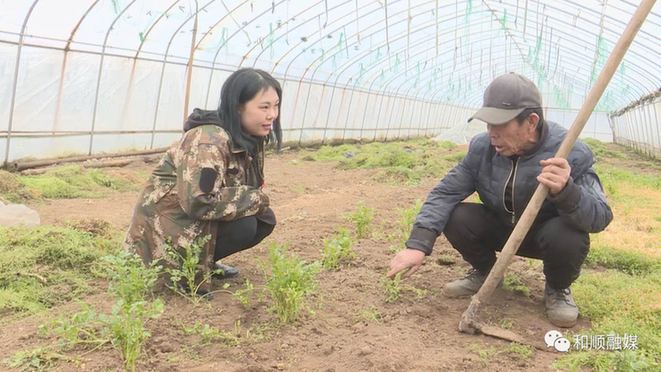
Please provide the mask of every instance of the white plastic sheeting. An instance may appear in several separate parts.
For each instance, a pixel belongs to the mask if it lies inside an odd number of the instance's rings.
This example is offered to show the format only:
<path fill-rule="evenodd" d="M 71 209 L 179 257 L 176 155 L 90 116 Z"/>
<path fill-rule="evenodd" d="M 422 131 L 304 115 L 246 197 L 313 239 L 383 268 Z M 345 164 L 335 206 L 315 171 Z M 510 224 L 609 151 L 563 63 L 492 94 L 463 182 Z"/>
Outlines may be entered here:
<path fill-rule="evenodd" d="M 631 147 L 648 156 L 657 158 L 661 158 L 661 129 L 659 125 L 661 121 L 661 91 L 657 91 L 638 102 L 630 108 L 617 113 L 611 116 L 612 125 L 613 129 L 614 141 Z"/>
<path fill-rule="evenodd" d="M 184 113 L 194 107 L 216 108 L 220 89 L 225 78 L 238 67 L 255 67 L 267 70 L 282 82 L 284 91 L 282 119 L 286 141 L 328 140 L 338 138 L 385 139 L 450 132 L 466 127 L 466 120 L 480 103 L 483 90 L 494 76 L 513 70 L 533 78 L 543 93 L 547 117 L 568 126 L 637 5 L 630 1 L 559 1 L 507 0 L 460 1 L 424 0 L 325 0 L 319 1 L 289 0 L 260 1 L 231 0 L 0 0 L 0 154 L 5 162 L 24 157 L 41 157 L 73 153 L 92 153 L 164 146 L 179 137 Z M 661 87 L 660 51 L 661 17 L 657 4 L 640 31 L 583 134 L 605 140 L 612 138 L 606 113 L 623 107 Z M 192 50 L 193 66 L 189 109 L 184 108 L 187 65 Z M 658 128 L 658 120 L 646 124 Z"/>

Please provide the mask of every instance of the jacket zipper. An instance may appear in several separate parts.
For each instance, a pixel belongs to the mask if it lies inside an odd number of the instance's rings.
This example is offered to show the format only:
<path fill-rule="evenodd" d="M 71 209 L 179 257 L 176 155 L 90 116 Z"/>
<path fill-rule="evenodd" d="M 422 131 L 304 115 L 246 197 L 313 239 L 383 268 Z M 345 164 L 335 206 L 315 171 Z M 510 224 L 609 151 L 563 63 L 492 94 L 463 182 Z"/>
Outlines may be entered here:
<path fill-rule="evenodd" d="M 514 205 L 515 207 L 514 192 L 516 177 L 516 172 L 518 165 L 518 158 L 515 160 L 511 160 L 513 164 L 512 169 L 508 177 L 504 186 L 503 195 L 503 204 L 504 208 L 507 212 L 511 214 L 511 223 L 514 225 L 516 221 L 516 215 Z M 512 207 L 511 211 L 507 206 L 505 202 L 505 196 L 507 189 L 507 185 L 509 182 L 512 178 L 511 197 Z"/>

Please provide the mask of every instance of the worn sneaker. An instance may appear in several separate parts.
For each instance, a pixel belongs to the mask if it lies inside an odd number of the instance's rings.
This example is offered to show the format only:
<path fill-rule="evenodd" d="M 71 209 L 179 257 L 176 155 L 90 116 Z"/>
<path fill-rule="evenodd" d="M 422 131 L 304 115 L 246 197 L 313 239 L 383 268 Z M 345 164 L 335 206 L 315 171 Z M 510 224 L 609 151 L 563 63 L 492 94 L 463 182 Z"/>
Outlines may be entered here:
<path fill-rule="evenodd" d="M 553 289 L 547 283 L 545 290 L 545 305 L 547 316 L 551 323 L 559 327 L 567 328 L 572 327 L 576 324 L 579 313 L 578 307 L 574 301 L 569 288 L 561 289 Z"/>
<path fill-rule="evenodd" d="M 479 291 L 487 276 L 487 274 L 483 274 L 475 269 L 471 269 L 468 274 L 468 275 L 463 278 L 447 283 L 444 287 L 443 293 L 446 297 L 455 298 L 472 296 Z"/>
<path fill-rule="evenodd" d="M 237 268 L 227 265 L 220 263 L 215 263 L 214 266 L 214 270 L 213 277 L 217 279 L 224 279 L 233 277 L 239 274 L 239 270 Z"/>

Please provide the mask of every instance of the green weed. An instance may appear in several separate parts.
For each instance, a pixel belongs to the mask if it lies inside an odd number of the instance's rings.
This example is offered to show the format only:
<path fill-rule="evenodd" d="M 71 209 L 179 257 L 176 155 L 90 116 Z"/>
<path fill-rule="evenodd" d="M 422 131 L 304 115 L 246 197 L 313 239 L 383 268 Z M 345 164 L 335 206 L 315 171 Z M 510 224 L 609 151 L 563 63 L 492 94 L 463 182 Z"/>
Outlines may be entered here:
<path fill-rule="evenodd" d="M 28 188 L 22 183 L 20 181 L 19 177 L 9 172 L 0 169 L 0 200 L 5 200 L 6 202 L 21 203 L 27 200 L 38 198 L 39 196 L 37 192 Z"/>
<path fill-rule="evenodd" d="M 275 244 L 269 247 L 268 266 L 270 270 L 270 275 L 267 279 L 266 284 L 266 289 L 270 296 L 272 301 L 272 308 L 282 322 L 286 323 L 295 321 L 298 317 L 306 296 L 312 293 L 316 287 L 316 277 L 319 270 L 319 264 L 315 263 L 307 264 L 299 258 L 287 254 L 286 247 Z"/>
<path fill-rule="evenodd" d="M 69 227 L 44 226 L 33 228 L 0 228 L 0 314 L 7 315 L 11 314 L 15 315 L 33 313 L 73 299 L 92 290 L 88 284 L 90 280 L 97 276 L 97 267 L 102 256 L 117 250 L 119 245 L 115 239 L 77 230 Z"/>
<path fill-rule="evenodd" d="M 402 276 L 401 272 L 395 275 L 392 279 L 388 278 L 384 278 L 383 282 L 383 286 L 385 294 L 385 303 L 393 303 L 399 300 L 401 296 L 402 288 L 401 284 Z"/>
<path fill-rule="evenodd" d="M 503 288 L 512 292 L 519 293 L 527 297 L 530 295 L 530 289 L 523 282 L 519 276 L 512 272 L 506 272 L 503 283 Z"/>
<path fill-rule="evenodd" d="M 647 188 L 653 190 L 661 190 L 661 176 L 654 174 L 645 174 L 606 164 L 596 164 L 595 169 L 599 176 L 608 197 L 618 201 L 627 202 L 627 200 L 622 200 L 628 195 L 622 195 L 621 190 L 625 185 L 641 188 Z"/>
<path fill-rule="evenodd" d="M 403 209 L 399 211 L 400 218 L 398 222 L 395 234 L 394 239 L 398 247 L 403 247 L 408 239 L 410 233 L 416 218 L 420 211 L 423 204 L 421 200 L 416 200 L 413 206 Z"/>
<path fill-rule="evenodd" d="M 445 266 L 449 266 L 453 265 L 457 262 L 456 258 L 452 255 L 447 253 L 441 253 L 436 261 L 439 265 Z"/>
<path fill-rule="evenodd" d="M 398 184 L 406 184 L 415 185 L 422 179 L 428 177 L 440 177 L 458 161 L 464 154 L 455 153 L 456 145 L 448 142 L 440 142 L 424 139 L 412 140 L 414 141 L 379 143 L 371 143 L 360 145 L 323 146 L 313 153 L 304 156 L 303 160 L 320 161 L 337 161 L 339 169 L 353 169 L 357 168 L 378 169 L 383 170 L 375 176 L 377 181 L 383 181 Z"/>
<path fill-rule="evenodd" d="M 82 310 L 69 317 L 62 317 L 43 327 L 49 333 L 56 336 L 58 341 L 57 347 L 61 350 L 68 350 L 74 347 L 81 347 L 94 349 L 110 344 L 119 351 L 124 361 L 126 370 L 135 371 L 137 360 L 141 354 L 142 347 L 151 334 L 146 327 L 148 321 L 160 317 L 164 309 L 164 304 L 160 299 L 150 300 L 148 298 L 161 270 L 159 266 L 146 267 L 138 256 L 125 252 L 114 256 L 104 257 L 104 267 L 107 271 L 107 277 L 110 283 L 108 291 L 115 299 L 115 303 L 110 314 L 99 313 L 91 306 L 83 304 Z"/>
<path fill-rule="evenodd" d="M 14 175 L 3 171 L 0 175 L 0 195 L 12 202 L 22 202 L 26 200 L 37 198 L 45 198 L 49 199 L 62 198 L 95 197 L 102 196 L 107 189 L 122 191 L 135 190 L 138 182 L 112 175 L 103 170 L 97 169 L 87 169 L 77 165 L 65 165 L 49 170 L 41 175 Z"/>
<path fill-rule="evenodd" d="M 211 236 L 207 235 L 183 247 L 176 248 L 169 244 L 166 252 L 169 258 L 175 265 L 164 268 L 169 277 L 171 282 L 170 287 L 173 291 L 197 303 L 205 296 L 198 296 L 201 287 L 211 281 L 214 271 L 203 271 L 200 262 L 200 257 L 203 247 L 209 240 Z"/>
<path fill-rule="evenodd" d="M 382 315 L 376 307 L 372 306 L 360 310 L 358 314 L 360 319 L 370 322 L 374 322 L 378 323 L 381 322 L 382 316 Z"/>
<path fill-rule="evenodd" d="M 345 229 L 341 229 L 331 237 L 324 240 L 324 248 L 322 254 L 322 265 L 325 269 L 332 270 L 338 269 L 342 263 L 350 262 L 355 259 L 357 255 L 352 248 L 353 242 L 349 232 Z"/>
<path fill-rule="evenodd" d="M 233 297 L 239 301 L 245 309 L 250 307 L 251 299 L 253 295 L 254 291 L 254 287 L 250 280 L 246 279 L 244 283 L 244 287 L 235 291 L 232 293 Z"/>
<path fill-rule="evenodd" d="M 589 272 L 582 275 L 571 287 L 582 314 L 591 320 L 592 329 L 581 335 L 601 335 L 614 334 L 622 337 L 626 334 L 637 336 L 637 350 L 599 352 L 595 350 L 572 352 L 560 359 L 556 367 L 576 370 L 587 366 L 599 371 L 616 370 L 658 370 L 661 365 L 661 313 L 659 309 L 658 294 L 661 287 L 661 270 L 644 275 L 632 275 L 613 270 L 607 270 L 602 272 Z"/>
<path fill-rule="evenodd" d="M 517 360 L 529 360 L 533 357 L 534 353 L 534 347 L 528 345 L 524 345 L 516 343 L 511 343 L 505 348 L 504 352 L 509 356 Z"/>
<path fill-rule="evenodd" d="M 220 342 L 228 346 L 237 346 L 239 343 L 239 339 L 235 333 L 221 330 L 206 323 L 202 324 L 200 321 L 196 321 L 193 325 L 184 327 L 184 333 L 187 335 L 196 335 L 200 337 L 201 345 L 208 345 L 216 342 Z"/>
<path fill-rule="evenodd" d="M 604 143 L 596 139 L 592 138 L 587 138 L 582 140 L 592 151 L 598 161 L 603 158 L 624 158 L 625 154 L 621 151 L 616 150 L 608 146 Z"/>
<path fill-rule="evenodd" d="M 495 347 L 489 347 L 477 344 L 470 344 L 468 348 L 471 352 L 475 353 L 479 358 L 481 364 L 486 367 L 495 359 L 497 359 L 503 355 L 508 357 L 513 360 L 522 362 L 530 360 L 534 354 L 534 347 L 527 345 L 523 345 L 515 343 L 510 343 L 505 348 L 499 349 Z"/>
<path fill-rule="evenodd" d="M 356 237 L 358 239 L 362 239 L 368 236 L 370 229 L 370 225 L 373 219 L 374 215 L 374 209 L 366 207 L 361 201 L 357 206 L 355 211 L 348 215 L 348 219 L 354 224 Z"/>
<path fill-rule="evenodd" d="M 648 257 L 642 254 L 604 246 L 591 247 L 586 260 L 586 263 L 593 266 L 598 265 L 606 268 L 615 269 L 632 275 L 641 274 L 648 274 L 657 271 L 661 271 L 661 260 Z"/>
<path fill-rule="evenodd" d="M 11 357 L 3 361 L 9 368 L 17 368 L 22 367 L 22 370 L 36 370 L 38 371 L 47 370 L 55 366 L 58 362 L 63 360 L 70 361 L 75 361 L 74 359 L 60 353 L 54 351 L 48 347 L 38 347 L 30 350 L 20 351 L 16 353 Z"/>

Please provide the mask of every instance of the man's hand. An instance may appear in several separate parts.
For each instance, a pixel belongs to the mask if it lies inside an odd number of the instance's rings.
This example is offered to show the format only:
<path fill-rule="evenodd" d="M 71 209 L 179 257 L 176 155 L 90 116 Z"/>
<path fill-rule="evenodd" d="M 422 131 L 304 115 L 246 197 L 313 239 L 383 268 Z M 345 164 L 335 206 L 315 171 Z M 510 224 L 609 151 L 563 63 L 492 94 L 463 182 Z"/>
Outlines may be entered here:
<path fill-rule="evenodd" d="M 389 278 L 393 278 L 398 273 L 404 270 L 408 270 L 401 276 L 405 277 L 410 275 L 417 271 L 424 261 L 425 253 L 415 249 L 409 249 L 407 248 L 397 253 L 390 263 L 390 270 L 387 275 Z"/>
<path fill-rule="evenodd" d="M 551 195 L 556 195 L 563 190 L 569 180 L 571 169 L 566 159 L 562 158 L 552 158 L 539 161 L 542 168 L 541 174 L 537 176 L 537 180 L 548 188 Z"/>

